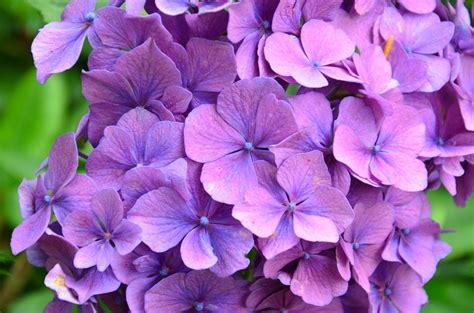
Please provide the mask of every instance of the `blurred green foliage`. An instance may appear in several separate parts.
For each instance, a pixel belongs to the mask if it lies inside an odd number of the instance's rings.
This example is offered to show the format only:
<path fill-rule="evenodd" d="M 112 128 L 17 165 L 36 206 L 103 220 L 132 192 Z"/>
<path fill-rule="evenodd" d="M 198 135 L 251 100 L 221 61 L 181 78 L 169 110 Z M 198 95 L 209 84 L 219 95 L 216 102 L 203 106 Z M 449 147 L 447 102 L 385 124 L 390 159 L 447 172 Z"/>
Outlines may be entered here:
<path fill-rule="evenodd" d="M 35 79 L 35 72 L 30 51 L 30 47 L 32 39 L 45 22 L 58 20 L 63 7 L 67 0 L 0 0 L 0 181 L 0 311 L 14 313 L 30 313 L 41 312 L 46 303 L 52 299 L 52 293 L 43 286 L 45 271 L 34 268 L 27 263 L 24 255 L 16 257 L 11 256 L 9 246 L 11 231 L 20 221 L 19 209 L 17 201 L 17 187 L 23 177 L 33 178 L 35 170 L 47 155 L 49 148 L 56 137 L 62 133 L 74 130 L 81 117 L 87 110 L 87 106 L 81 94 L 80 69 L 85 67 L 86 59 L 83 55 L 78 65 L 72 70 L 62 74 L 53 76 L 45 85 L 39 85 Z M 464 209 L 456 208 L 446 191 L 436 191 L 429 194 L 433 208 L 433 216 L 443 227 L 455 231 L 444 234 L 443 238 L 452 246 L 453 252 L 440 263 L 438 271 L 433 279 L 426 286 L 431 303 L 423 309 L 425 313 L 474 312 L 474 199 Z"/>

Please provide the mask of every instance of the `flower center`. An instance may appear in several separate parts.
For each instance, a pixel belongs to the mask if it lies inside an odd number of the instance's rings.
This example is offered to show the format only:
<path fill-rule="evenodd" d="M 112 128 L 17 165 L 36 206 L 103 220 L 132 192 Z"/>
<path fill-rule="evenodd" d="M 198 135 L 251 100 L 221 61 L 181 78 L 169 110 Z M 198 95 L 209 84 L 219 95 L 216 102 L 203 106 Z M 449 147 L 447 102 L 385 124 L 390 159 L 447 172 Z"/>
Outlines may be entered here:
<path fill-rule="evenodd" d="M 406 236 L 410 234 L 411 230 L 408 228 L 403 228 L 402 231 L 402 233 Z"/>
<path fill-rule="evenodd" d="M 291 212 L 293 212 L 296 208 L 296 204 L 294 202 L 290 202 L 287 206 L 287 210 Z"/>
<path fill-rule="evenodd" d="M 310 253 L 306 252 L 304 252 L 303 257 L 304 260 L 306 260 L 310 259 L 311 256 Z"/>
<path fill-rule="evenodd" d="M 354 242 L 352 245 L 352 247 L 354 250 L 358 250 L 360 248 L 360 244 L 358 242 Z"/>
<path fill-rule="evenodd" d="M 104 239 L 106 240 L 110 240 L 112 238 L 112 234 L 109 232 L 105 232 L 104 235 Z"/>
<path fill-rule="evenodd" d="M 384 292 L 385 297 L 386 296 L 390 296 L 392 294 L 392 290 L 390 288 L 386 287 L 383 292 Z"/>
<path fill-rule="evenodd" d="M 49 204 L 52 202 L 52 197 L 49 195 L 45 195 L 44 197 L 44 201 Z"/>
<path fill-rule="evenodd" d="M 445 142 L 444 143 L 444 139 L 440 137 L 438 137 L 436 141 L 436 144 L 439 146 L 443 146 Z"/>
<path fill-rule="evenodd" d="M 245 150 L 249 151 L 253 150 L 253 144 L 250 142 L 245 142 L 244 147 Z"/>
<path fill-rule="evenodd" d="M 94 12 L 90 11 L 92 12 L 88 12 L 85 17 L 86 21 L 90 23 L 94 21 L 96 16 Z"/>
<path fill-rule="evenodd" d="M 159 272 L 160 276 L 167 276 L 169 273 L 169 268 L 165 266 L 163 266 L 160 270 Z"/>
<path fill-rule="evenodd" d="M 205 216 L 201 216 L 200 219 L 200 224 L 203 226 L 207 226 L 209 223 L 209 219 Z"/>
<path fill-rule="evenodd" d="M 320 62 L 316 61 L 314 62 L 313 63 L 313 67 L 318 68 L 321 66 Z"/>
<path fill-rule="evenodd" d="M 200 302 L 198 304 L 197 302 L 194 306 L 195 310 L 199 312 L 204 310 L 204 303 Z"/>
<path fill-rule="evenodd" d="M 380 152 L 381 150 L 381 146 L 379 145 L 374 145 L 372 149 L 372 151 L 374 155 Z"/>
<path fill-rule="evenodd" d="M 270 28 L 271 25 L 269 21 L 268 20 L 264 20 L 261 25 L 264 30 L 265 28 L 265 30 Z"/>

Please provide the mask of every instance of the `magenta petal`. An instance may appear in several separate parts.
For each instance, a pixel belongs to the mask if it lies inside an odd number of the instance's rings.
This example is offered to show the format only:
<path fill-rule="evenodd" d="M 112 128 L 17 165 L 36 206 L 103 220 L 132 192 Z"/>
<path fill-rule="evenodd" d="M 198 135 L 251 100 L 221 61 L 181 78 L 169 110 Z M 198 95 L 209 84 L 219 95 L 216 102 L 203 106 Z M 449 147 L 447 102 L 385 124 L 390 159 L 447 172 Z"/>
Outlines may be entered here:
<path fill-rule="evenodd" d="M 242 136 L 236 130 L 231 127 L 220 117 L 216 111 L 215 106 L 211 105 L 202 105 L 192 111 L 188 116 L 185 123 L 184 132 L 184 140 L 187 156 L 192 159 L 199 162 L 210 162 L 242 148 L 244 143 Z"/>
<path fill-rule="evenodd" d="M 62 231 L 65 238 L 73 244 L 77 246 L 85 246 L 90 244 L 100 238 L 101 234 L 101 228 L 94 215 L 88 210 L 81 209 L 73 211 L 69 214 L 64 223 Z"/>
<path fill-rule="evenodd" d="M 334 141 L 334 155 L 336 159 L 346 165 L 359 176 L 365 178 L 370 178 L 369 165 L 371 161 L 371 153 L 370 148 L 363 143 L 352 129 L 344 125 L 340 125 L 336 131 Z"/>
<path fill-rule="evenodd" d="M 258 240 L 262 252 L 267 259 L 271 259 L 281 253 L 290 249 L 299 243 L 300 240 L 293 230 L 294 228 L 293 216 L 289 215 L 283 215 L 280 220 L 278 225 L 275 231 L 271 236 L 266 238 L 262 238 Z"/>
<path fill-rule="evenodd" d="M 245 201 L 239 203 L 234 206 L 232 214 L 234 218 L 240 221 L 244 226 L 255 234 L 260 237 L 270 237 L 275 231 L 280 222 L 282 216 L 286 209 L 285 206 L 276 199 L 266 189 L 258 187 L 259 188 L 253 188 L 248 191 L 245 196 Z"/>
<path fill-rule="evenodd" d="M 284 76 L 293 76 L 294 71 L 298 68 L 301 68 L 311 66 L 311 62 L 305 54 L 297 37 L 282 33 L 275 33 L 268 37 L 264 50 L 266 58 L 273 70 L 277 73 Z"/>
<path fill-rule="evenodd" d="M 139 198 L 132 209 L 128 213 L 128 219 L 142 228 L 142 241 L 146 244 L 154 251 L 159 252 L 163 252 L 177 245 L 185 235 L 191 231 L 196 225 L 195 223 L 198 219 L 187 207 L 185 200 L 175 191 L 167 187 L 162 187 L 157 190 L 154 190 Z"/>
<path fill-rule="evenodd" d="M 240 202 L 244 197 L 246 191 L 253 187 L 257 187 L 257 179 L 253 163 L 252 158 L 249 152 L 243 150 L 225 156 L 215 161 L 204 164 L 201 176 L 201 181 L 207 193 L 209 193 L 214 200 L 229 204 L 234 204 Z"/>
<path fill-rule="evenodd" d="M 232 274 L 239 270 L 246 269 L 250 262 L 246 255 L 252 249 L 254 242 L 252 234 L 240 225 L 238 221 L 232 220 L 229 225 L 223 225 L 216 223 L 210 226 L 208 231 L 210 235 L 214 252 L 218 259 L 217 263 L 209 270 L 221 277 L 227 276 Z M 229 249 L 230 245 L 233 249 Z"/>
<path fill-rule="evenodd" d="M 296 207 L 295 211 L 299 214 L 324 217 L 332 220 L 336 226 L 339 233 L 343 233 L 341 232 L 350 225 L 353 219 L 353 211 L 346 197 L 337 189 L 333 187 L 321 185 L 316 188 L 311 196 Z M 319 235 L 324 236 L 324 233 Z"/>
<path fill-rule="evenodd" d="M 434 0 L 400 0 L 400 3 L 408 10 L 415 13 L 420 14 L 424 14 L 431 13 L 436 7 L 437 2 Z"/>
<path fill-rule="evenodd" d="M 45 83 L 51 74 L 58 73 L 71 68 L 79 58 L 89 25 L 88 23 L 68 22 L 65 21 L 61 22 L 53 22 L 46 25 L 35 38 L 32 44 L 32 51 L 35 65 L 38 70 L 37 76 L 39 83 Z"/>
<path fill-rule="evenodd" d="M 213 250 L 208 231 L 202 227 L 197 227 L 192 230 L 185 236 L 181 245 L 181 254 L 184 264 L 188 267 L 195 270 L 206 269 L 211 267 L 217 263 L 218 259 Z"/>
<path fill-rule="evenodd" d="M 125 255 L 131 252 L 140 244 L 141 240 L 141 228 L 129 221 L 124 219 L 119 225 L 115 227 L 113 232 L 112 239 L 115 245 L 116 251 L 121 255 Z"/>
<path fill-rule="evenodd" d="M 238 74 L 241 79 L 247 79 L 259 76 L 257 62 L 257 53 L 258 45 L 262 39 L 259 31 L 254 31 L 248 36 L 244 39 L 236 53 L 236 61 L 237 65 L 236 69 Z"/>
<path fill-rule="evenodd" d="M 291 282 L 291 291 L 297 295 L 301 296 L 306 303 L 308 303 L 319 306 L 323 306 L 329 304 L 334 298 L 342 295 L 347 291 L 348 283 L 339 275 L 336 263 L 336 261 L 326 256 L 313 255 L 307 260 L 300 260 Z"/>
<path fill-rule="evenodd" d="M 103 240 L 99 240 L 92 243 L 78 250 L 74 258 L 74 266 L 78 268 L 89 268 L 97 265 L 97 269 L 101 272 L 105 271 L 111 263 L 115 253 L 114 249 L 108 241 Z"/>
<path fill-rule="evenodd" d="M 297 131 L 297 126 L 291 110 L 290 106 L 286 101 L 280 100 L 273 94 L 268 94 L 260 100 L 257 112 L 255 124 L 255 142 L 254 144 L 260 148 L 267 147 L 272 144 L 278 143 Z"/>
<path fill-rule="evenodd" d="M 51 190 L 55 194 L 57 193 L 75 177 L 78 164 L 78 152 L 75 137 L 73 133 L 68 133 L 57 138 L 51 149 L 48 159 L 48 170 L 45 175 L 44 182 L 46 188 Z"/>
<path fill-rule="evenodd" d="M 347 35 L 341 30 L 326 22 L 319 20 L 311 20 L 304 24 L 301 33 L 301 41 L 305 52 L 311 64 L 316 62 L 322 66 L 329 65 L 350 57 L 355 52 L 355 46 Z M 314 36 L 317 32 L 318 36 Z"/>
<path fill-rule="evenodd" d="M 424 190 L 427 186 L 427 171 L 423 162 L 417 159 L 401 153 L 391 153 L 374 157 L 370 165 L 370 172 L 385 185 L 393 185 L 393 186 L 403 190 L 412 192 Z"/>
<path fill-rule="evenodd" d="M 331 185 L 331 178 L 324 160 L 323 154 L 319 151 L 311 151 L 313 152 L 301 153 L 291 157 L 290 157 L 282 163 L 278 171 L 277 178 L 279 183 L 286 191 L 291 201 L 296 203 L 302 201 L 312 194 L 317 186 L 322 185 Z"/>
<path fill-rule="evenodd" d="M 32 215 L 28 217 L 19 225 L 15 228 L 12 234 L 11 244 L 12 253 L 16 255 L 35 244 L 45 231 L 50 221 L 51 217 L 51 208 L 46 206 L 39 208 L 37 212 Z"/>
<path fill-rule="evenodd" d="M 191 91 L 219 92 L 225 87 L 233 83 L 236 77 L 236 66 L 233 48 L 230 44 L 219 41 L 213 41 L 195 37 L 188 42 L 186 47 L 189 57 L 191 70 L 188 85 Z"/>
<path fill-rule="evenodd" d="M 260 78 L 248 79 L 239 81 L 224 89 L 218 96 L 217 111 L 220 116 L 231 126 L 241 134 L 246 140 L 252 140 L 254 135 L 257 113 L 261 99 L 269 93 L 273 93 L 279 99 L 284 98 L 284 89 L 274 80 L 269 78 L 259 77 Z"/>

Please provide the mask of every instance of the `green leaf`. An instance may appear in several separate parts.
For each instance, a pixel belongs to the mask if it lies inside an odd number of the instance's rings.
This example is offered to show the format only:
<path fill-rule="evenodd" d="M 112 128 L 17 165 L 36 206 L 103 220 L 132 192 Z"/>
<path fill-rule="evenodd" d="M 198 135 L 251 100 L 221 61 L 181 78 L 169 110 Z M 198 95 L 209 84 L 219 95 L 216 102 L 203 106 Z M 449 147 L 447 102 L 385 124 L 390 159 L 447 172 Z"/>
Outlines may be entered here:
<path fill-rule="evenodd" d="M 60 21 L 61 14 L 65 6 L 70 2 L 67 0 L 28 0 L 29 4 L 33 7 L 40 11 L 44 19 L 44 21 L 48 23 L 54 21 Z"/>
<path fill-rule="evenodd" d="M 44 86 L 37 83 L 35 75 L 35 70 L 31 69 L 18 81 L 16 86 L 8 100 L 9 105 L 5 108 L 0 121 L 0 133 L 1 159 L 11 160 L 20 157 L 17 164 L 5 163 L 0 161 L 0 167 L 16 176 L 19 173 L 11 166 L 20 168 L 25 166 L 24 159 L 30 159 L 37 162 L 33 165 L 37 167 L 47 154 L 54 138 L 61 133 L 65 116 L 65 111 L 68 101 L 68 90 L 62 75 L 54 75 Z"/>
<path fill-rule="evenodd" d="M 456 207 L 450 195 L 444 190 L 440 190 L 435 192 L 430 192 L 428 195 L 431 205 L 432 203 L 433 216 L 441 225 L 445 229 L 452 230 L 452 232 L 442 234 L 442 239 L 451 245 L 452 249 L 452 253 L 446 259 L 453 259 L 468 255 L 474 256 L 474 247 L 473 243 L 474 233 L 474 228 L 472 224 L 474 220 L 474 197 L 469 201 L 465 208 L 460 208 Z"/>
<path fill-rule="evenodd" d="M 289 84 L 286 90 L 286 95 L 288 96 L 292 96 L 296 95 L 301 86 L 302 85 L 296 84 Z"/>
<path fill-rule="evenodd" d="M 37 313 L 43 312 L 45 307 L 53 298 L 53 293 L 48 289 L 44 288 L 44 289 L 34 292 L 28 294 L 20 298 L 13 303 L 9 308 L 8 313 L 34 313 L 39 312 Z"/>

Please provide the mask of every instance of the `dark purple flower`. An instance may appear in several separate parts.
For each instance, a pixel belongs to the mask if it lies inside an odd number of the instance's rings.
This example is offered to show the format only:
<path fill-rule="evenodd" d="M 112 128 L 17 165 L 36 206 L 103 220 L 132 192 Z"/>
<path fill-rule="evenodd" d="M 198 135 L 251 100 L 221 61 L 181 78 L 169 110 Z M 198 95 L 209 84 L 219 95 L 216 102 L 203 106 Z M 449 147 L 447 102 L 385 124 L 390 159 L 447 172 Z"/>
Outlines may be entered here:
<path fill-rule="evenodd" d="M 218 97 L 217 105 L 204 105 L 193 110 L 186 119 L 184 133 L 185 146 L 187 156 L 193 160 L 204 164 L 201 179 L 205 189 L 216 201 L 233 204 L 242 200 L 246 191 L 250 188 L 257 185 L 257 177 L 254 166 L 254 161 L 261 159 L 272 161 L 273 156 L 268 150 L 269 146 L 278 143 L 296 131 L 297 127 L 289 104 L 284 99 L 284 91 L 275 81 L 268 78 L 256 78 L 237 82 L 223 90 Z"/>
<path fill-rule="evenodd" d="M 216 12 L 224 9 L 233 4 L 233 0 L 155 0 L 155 3 L 158 9 L 164 13 L 170 15 L 179 15 L 185 13 L 203 13 Z"/>
<path fill-rule="evenodd" d="M 80 304 L 87 307 L 96 302 L 94 296 L 115 291 L 119 288 L 120 283 L 115 277 L 111 268 L 104 271 L 100 271 L 95 267 L 87 269 L 78 269 L 74 266 L 73 261 L 78 249 L 71 243 L 62 237 L 51 232 L 42 236 L 38 243 L 38 247 L 45 256 L 45 267 L 49 271 L 45 279 L 45 285 L 55 291 L 57 299 L 76 304 Z M 53 305 L 61 307 L 64 303 L 60 302 Z"/>
<path fill-rule="evenodd" d="M 193 95 L 192 105 L 195 107 L 201 104 L 215 104 L 218 93 L 222 91 L 225 87 L 230 86 L 234 81 L 237 75 L 233 47 L 228 43 L 217 41 L 213 41 L 201 38 L 191 38 L 186 45 L 186 56 L 181 60 L 183 84 Z"/>
<path fill-rule="evenodd" d="M 40 176 L 34 181 L 24 180 L 18 190 L 19 194 L 21 213 L 24 220 L 13 232 L 11 242 L 11 247 L 13 254 L 17 254 L 30 247 L 38 240 L 45 231 L 51 219 L 51 212 L 53 211 L 58 221 L 63 224 L 66 217 L 71 211 L 89 206 L 91 196 L 95 193 L 96 189 L 94 182 L 87 175 L 76 175 L 76 171 L 78 164 L 78 152 L 74 135 L 70 132 L 57 138 L 51 149 L 47 164 L 48 169 L 45 174 Z"/>
<path fill-rule="evenodd" d="M 275 161 L 278 166 L 286 159 L 292 155 L 317 150 L 323 152 L 332 180 L 333 186 L 338 188 L 345 194 L 349 191 L 350 183 L 350 175 L 347 168 L 344 164 L 337 161 L 334 157 L 332 148 L 334 132 L 333 127 L 333 114 L 330 103 L 322 94 L 314 92 L 308 92 L 289 98 L 288 100 L 292 107 L 299 131 L 285 139 L 280 143 L 270 147 L 271 152 L 275 155 Z"/>
<path fill-rule="evenodd" d="M 295 294 L 301 296 L 304 302 L 318 306 L 325 306 L 332 302 L 335 297 L 339 297 L 347 292 L 348 284 L 339 274 L 337 267 L 334 250 L 334 244 L 324 243 L 310 243 L 302 241 L 292 248 L 265 262 L 264 269 L 265 277 L 270 278 L 277 278 L 283 283 L 290 286 L 291 291 Z"/>
<path fill-rule="evenodd" d="M 89 40 L 93 46 L 99 43 L 92 27 L 95 17 L 95 0 L 72 0 L 65 8 L 61 17 L 61 22 L 53 22 L 48 24 L 41 30 L 32 43 L 32 52 L 37 70 L 37 78 L 40 83 L 45 83 L 48 78 L 53 74 L 62 72 L 72 67 L 79 58 L 85 38 L 88 36 Z"/>
<path fill-rule="evenodd" d="M 132 252 L 124 256 L 118 256 L 113 260 L 112 265 L 113 270 L 118 279 L 123 283 L 127 285 L 126 294 L 126 298 L 128 306 L 132 312 L 144 312 L 145 306 L 144 300 L 146 292 L 162 279 L 176 273 L 190 271 L 184 265 L 181 259 L 179 249 L 173 248 L 163 253 L 159 254 L 152 251 L 144 245 L 140 245 Z"/>
<path fill-rule="evenodd" d="M 149 312 L 160 308 L 160 312 L 166 313 L 185 312 L 229 312 L 242 313 L 247 312 L 245 305 L 246 285 L 244 281 L 236 281 L 232 277 L 220 278 L 208 271 L 192 271 L 188 273 L 180 273 L 174 274 L 162 280 L 146 293 L 145 298 L 145 311 Z"/>
<path fill-rule="evenodd" d="M 275 313 L 279 312 L 296 313 L 306 312 L 309 313 L 344 313 L 342 305 L 340 300 L 336 298 L 329 304 L 325 306 L 316 306 L 306 303 L 299 297 L 293 294 L 288 286 L 283 285 L 277 280 L 261 278 L 253 283 L 250 287 L 250 292 L 246 302 L 247 307 L 253 311 L 251 312 L 270 312 Z"/>
<path fill-rule="evenodd" d="M 388 203 L 379 201 L 372 206 L 366 206 L 361 203 L 356 204 L 354 209 L 355 213 L 355 217 L 353 222 L 344 232 L 337 248 L 336 253 L 340 274 L 348 281 L 351 276 L 351 267 L 352 269 L 352 275 L 359 285 L 363 287 L 368 293 L 370 290 L 369 279 L 370 275 L 374 272 L 377 266 L 382 260 L 381 256 L 384 246 L 385 241 L 393 229 L 394 217 L 393 210 Z"/>
<path fill-rule="evenodd" d="M 130 170 L 124 175 L 122 187 L 120 193 L 123 199 L 125 213 L 126 212 L 131 209 L 139 198 L 149 192 L 160 188 L 161 187 L 168 187 L 177 190 L 183 195 L 186 191 L 187 160 L 180 158 L 164 167 L 158 168 L 148 166 L 136 167 Z"/>
<path fill-rule="evenodd" d="M 457 80 L 459 87 L 455 85 L 455 87 L 459 95 L 459 104 L 465 126 L 467 130 L 474 131 L 474 84 L 472 81 L 472 75 L 474 75 L 474 56 L 462 55 L 461 58 L 460 71 Z"/>
<path fill-rule="evenodd" d="M 383 185 L 392 185 L 405 191 L 417 191 L 425 189 L 427 185 L 427 171 L 423 162 L 417 158 L 424 145 L 425 127 L 416 110 L 407 106 L 400 106 L 389 116 L 385 118 L 379 127 L 376 122 L 370 108 L 364 105 L 363 101 L 353 97 L 347 97 L 341 102 L 337 128 L 334 141 L 334 154 L 336 159 L 349 167 L 355 177 L 366 183 L 376 186 Z"/>
<path fill-rule="evenodd" d="M 182 134 L 183 124 L 177 122 L 165 121 L 161 121 L 153 114 L 142 108 L 136 108 L 126 113 L 121 117 L 116 126 L 109 126 L 104 130 L 104 135 L 99 144 L 89 157 L 86 164 L 88 174 L 104 187 L 109 187 L 117 189 L 121 188 L 124 175 L 133 168 L 144 166 L 159 167 L 165 166 L 184 156 L 183 136 Z"/>
<path fill-rule="evenodd" d="M 277 172 L 274 167 L 265 162 L 258 163 L 257 172 L 259 179 L 259 187 L 249 189 L 245 195 L 245 201 L 234 206 L 232 214 L 247 228 L 260 238 L 259 244 L 265 257 L 269 259 L 296 245 L 300 238 L 308 241 L 331 242 L 337 242 L 342 231 L 351 223 L 353 216 L 352 208 L 344 196 L 338 189 L 331 187 L 331 179 L 321 152 L 315 151 L 296 155 L 289 158 L 282 163 Z"/>
<path fill-rule="evenodd" d="M 157 13 L 147 16 L 139 16 L 127 14 L 124 10 L 114 7 L 105 7 L 97 12 L 97 17 L 94 24 L 94 30 L 101 41 L 102 45 L 94 48 L 89 57 L 88 62 L 89 69 L 104 69 L 113 70 L 115 64 L 119 58 L 123 55 L 146 42 L 151 37 L 159 49 L 167 54 L 180 49 L 179 45 L 173 43 L 173 37 L 163 25 L 160 17 Z"/>
<path fill-rule="evenodd" d="M 355 50 L 355 45 L 343 31 L 326 22 L 319 20 L 311 20 L 304 24 L 301 32 L 300 39 L 292 35 L 281 33 L 274 33 L 267 40 L 265 46 L 265 56 L 273 70 L 278 74 L 284 76 L 290 76 L 300 84 L 306 87 L 313 88 L 318 88 L 328 86 L 328 81 L 325 76 L 338 80 L 347 81 L 358 81 L 341 68 L 334 65 L 336 63 L 352 56 Z M 316 32 L 319 36 L 313 36 Z"/>
<path fill-rule="evenodd" d="M 438 16 L 434 14 L 421 15 L 409 13 L 402 15 L 395 9 L 388 7 L 385 11 L 380 22 L 380 33 L 385 40 L 389 40 L 390 36 L 401 45 L 401 46 L 410 57 L 424 61 L 427 67 L 427 74 L 425 83 L 418 90 L 425 92 L 431 92 L 439 90 L 443 85 L 449 81 L 451 68 L 449 61 L 441 57 L 434 55 L 446 47 L 452 38 L 454 31 L 454 25 L 450 22 L 441 22 Z"/>
<path fill-rule="evenodd" d="M 89 268 L 96 265 L 99 271 L 104 271 L 109 267 L 117 251 L 120 255 L 125 255 L 131 252 L 140 242 L 141 229 L 136 225 L 129 221 L 123 218 L 123 205 L 118 193 L 111 189 L 104 189 L 96 194 L 92 199 L 91 206 L 89 210 L 84 209 L 71 212 L 67 218 L 63 229 L 64 235 L 67 239 L 77 246 L 81 247 L 77 252 L 74 258 L 74 265 L 78 268 Z"/>
<path fill-rule="evenodd" d="M 200 168 L 197 164 L 190 164 L 188 174 L 188 191 L 185 195 L 169 187 L 161 187 L 146 194 L 138 199 L 134 206 L 128 213 L 128 218 L 142 228 L 143 234 L 143 242 L 156 252 L 163 252 L 181 243 L 181 255 L 185 265 L 193 269 L 209 269 L 220 276 L 227 276 L 248 266 L 249 261 L 245 256 L 251 249 L 253 245 L 253 239 L 251 233 L 241 226 L 232 216 L 232 206 L 215 202 L 205 193 L 199 180 Z"/>
<path fill-rule="evenodd" d="M 381 312 L 419 312 L 422 305 L 426 303 L 428 299 L 426 294 L 422 287 L 423 285 L 420 278 L 409 266 L 402 264 L 382 262 L 370 279 L 371 285 L 371 290 L 369 296 L 372 313 Z"/>
<path fill-rule="evenodd" d="M 272 76 L 273 73 L 266 62 L 266 58 L 264 54 L 264 48 L 266 40 L 271 33 L 272 24 L 272 20 L 275 10 L 278 5 L 278 1 L 274 0 L 245 0 L 229 8 L 228 39 L 235 44 L 241 42 L 236 54 L 237 72 L 241 79 L 246 79 L 261 76 Z"/>
<path fill-rule="evenodd" d="M 90 105 L 90 112 L 88 128 L 88 138 L 94 146 L 98 144 L 105 128 L 110 125 L 115 125 L 122 115 L 137 107 L 143 108 L 155 114 L 162 120 L 175 120 L 174 115 L 184 113 L 187 109 L 192 94 L 181 86 L 182 81 L 180 73 L 171 59 L 158 49 L 153 40 L 149 39 L 145 43 L 120 57 L 114 67 L 114 71 L 100 70 L 93 70 L 82 74 L 83 86 L 83 92 Z"/>

